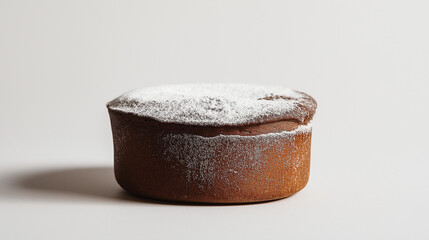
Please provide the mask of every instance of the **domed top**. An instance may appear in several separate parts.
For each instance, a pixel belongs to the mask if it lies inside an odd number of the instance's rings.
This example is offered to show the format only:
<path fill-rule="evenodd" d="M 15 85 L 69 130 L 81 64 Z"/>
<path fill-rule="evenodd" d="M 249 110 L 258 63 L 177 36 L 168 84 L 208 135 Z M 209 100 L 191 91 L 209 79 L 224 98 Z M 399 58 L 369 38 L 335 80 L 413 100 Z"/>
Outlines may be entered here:
<path fill-rule="evenodd" d="M 143 117 L 150 118 L 161 122 L 205 126 L 238 126 L 285 120 L 294 120 L 300 123 L 305 124 L 313 118 L 317 105 L 316 101 L 307 94 L 297 91 L 282 87 L 250 85 L 244 84 L 181 84 L 160 86 L 138 89 L 128 92 L 111 101 L 107 105 L 108 109 Z"/>

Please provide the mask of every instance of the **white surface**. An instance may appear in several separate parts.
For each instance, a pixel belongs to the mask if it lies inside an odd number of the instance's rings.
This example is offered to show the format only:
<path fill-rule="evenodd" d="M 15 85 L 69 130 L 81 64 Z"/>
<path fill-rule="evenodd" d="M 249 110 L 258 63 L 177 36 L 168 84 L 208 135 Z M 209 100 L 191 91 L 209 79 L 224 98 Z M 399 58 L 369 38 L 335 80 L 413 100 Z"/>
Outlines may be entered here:
<path fill-rule="evenodd" d="M 271 86 L 244 84 L 229 84 L 231 83 L 203 84 L 177 84 L 145 88 L 133 90 L 123 94 L 111 101 L 107 104 L 108 108 L 122 112 L 135 114 L 139 116 L 148 117 L 162 122 L 179 123 L 191 125 L 209 125 L 214 126 L 237 125 L 261 123 L 269 121 L 284 119 L 294 119 L 301 122 L 311 120 L 314 111 L 317 105 L 312 98 L 305 94 L 290 89 L 283 86 Z"/>
<path fill-rule="evenodd" d="M 347 1 L 236 1 L 42 1 L 2 0 L 0 4 L 0 181 L 0 239 L 228 239 L 425 239 L 429 237 L 427 225 L 429 194 L 428 160 L 429 44 L 427 1 Z M 313 124 L 313 144 L 310 182 L 303 191 L 287 199 L 263 204 L 231 206 L 201 206 L 173 205 L 134 200 L 123 193 L 115 183 L 111 173 L 113 151 L 109 122 L 105 103 L 122 93 L 134 88 L 170 83 L 219 81 L 279 85 L 308 92 L 320 103 Z"/>

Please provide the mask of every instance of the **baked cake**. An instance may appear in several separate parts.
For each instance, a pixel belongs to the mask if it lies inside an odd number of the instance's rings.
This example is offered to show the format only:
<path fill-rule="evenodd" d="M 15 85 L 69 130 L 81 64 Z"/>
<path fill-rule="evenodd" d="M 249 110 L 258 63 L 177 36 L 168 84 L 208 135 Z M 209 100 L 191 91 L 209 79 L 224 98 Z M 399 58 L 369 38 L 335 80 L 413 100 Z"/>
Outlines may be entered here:
<path fill-rule="evenodd" d="M 239 84 L 184 84 L 144 88 L 125 93 L 107 104 L 112 126 L 114 146 L 114 167 L 116 179 L 122 188 L 133 194 L 156 199 L 175 201 L 214 203 L 241 203 L 266 201 L 287 197 L 303 189 L 309 178 L 311 137 L 312 128 L 311 122 L 317 106 L 315 100 L 307 94 L 286 88 Z"/>

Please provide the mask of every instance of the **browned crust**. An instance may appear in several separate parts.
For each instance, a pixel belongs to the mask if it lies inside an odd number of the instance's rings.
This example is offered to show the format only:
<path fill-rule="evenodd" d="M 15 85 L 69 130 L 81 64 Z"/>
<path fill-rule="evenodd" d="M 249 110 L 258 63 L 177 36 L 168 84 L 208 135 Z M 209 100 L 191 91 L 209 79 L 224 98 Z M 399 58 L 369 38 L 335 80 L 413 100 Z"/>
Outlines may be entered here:
<path fill-rule="evenodd" d="M 283 198 L 291 195 L 302 189 L 307 183 L 309 176 L 310 160 L 311 132 L 298 133 L 291 138 L 282 140 L 278 143 L 280 147 L 276 147 L 265 150 L 260 157 L 263 164 L 257 172 L 250 164 L 244 164 L 239 170 L 242 175 L 238 176 L 232 174 L 227 178 L 214 181 L 206 188 L 202 190 L 199 181 L 186 181 L 187 165 L 173 164 L 169 158 L 175 158 L 164 151 L 165 146 L 158 143 L 157 136 L 160 131 L 172 133 L 194 134 L 207 137 L 222 135 L 234 135 L 249 136 L 295 129 L 299 124 L 293 121 L 284 121 L 238 127 L 212 127 L 190 126 L 162 123 L 149 119 L 122 114 L 115 111 L 109 111 L 111 122 L 114 142 L 115 160 L 115 175 L 118 182 L 125 190 L 133 194 L 163 200 L 192 202 L 215 203 L 240 203 L 265 201 Z M 251 149 L 255 142 L 242 141 L 243 146 L 238 146 L 237 151 L 227 157 L 221 150 L 212 161 L 218 163 L 212 167 L 213 174 L 221 175 L 230 170 L 232 162 L 238 161 L 245 162 L 253 159 L 242 159 L 241 147 Z M 285 158 L 289 159 L 290 163 L 285 164 Z"/>
<path fill-rule="evenodd" d="M 167 130 L 171 132 L 180 132 L 208 137 L 220 135 L 230 135 L 251 136 L 269 133 L 273 133 L 285 131 L 292 131 L 299 127 L 299 126 L 308 124 L 308 122 L 302 123 L 292 119 L 287 120 L 287 119 L 276 121 L 259 124 L 245 124 L 238 126 L 207 126 L 189 125 L 173 123 L 163 123 L 153 119 L 146 117 L 137 116 L 130 113 L 126 113 L 110 109 L 109 110 L 109 114 L 115 116 L 120 116 L 127 119 L 132 122 L 140 123 L 144 123 L 145 126 L 155 129 Z"/>

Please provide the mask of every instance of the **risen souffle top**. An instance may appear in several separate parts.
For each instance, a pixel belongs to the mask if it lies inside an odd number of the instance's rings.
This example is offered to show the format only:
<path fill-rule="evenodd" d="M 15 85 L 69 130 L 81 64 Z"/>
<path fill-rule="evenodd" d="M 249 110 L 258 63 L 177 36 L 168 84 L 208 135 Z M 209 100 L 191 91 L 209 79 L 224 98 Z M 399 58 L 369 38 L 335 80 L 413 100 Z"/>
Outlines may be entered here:
<path fill-rule="evenodd" d="M 130 91 L 109 102 L 106 107 L 112 110 L 152 119 L 166 123 L 173 123 L 189 125 L 212 126 L 234 126 L 254 124 L 284 120 L 293 120 L 305 125 L 311 120 L 315 112 L 317 105 L 316 101 L 310 96 L 301 92 L 282 87 L 239 84 L 182 84 L 151 87 Z"/>

